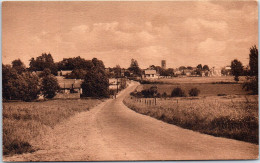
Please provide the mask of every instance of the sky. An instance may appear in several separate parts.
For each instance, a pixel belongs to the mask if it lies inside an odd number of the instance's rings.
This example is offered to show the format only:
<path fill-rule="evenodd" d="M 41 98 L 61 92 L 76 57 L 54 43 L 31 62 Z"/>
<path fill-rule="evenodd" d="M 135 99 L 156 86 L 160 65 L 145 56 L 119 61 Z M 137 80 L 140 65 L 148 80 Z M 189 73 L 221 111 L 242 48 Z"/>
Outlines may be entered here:
<path fill-rule="evenodd" d="M 241 61 L 244 66 L 248 65 L 249 59 L 249 49 L 254 45 L 258 45 L 258 10 L 256 1 L 226 1 L 170 1 L 158 2 L 152 1 L 148 2 L 142 1 L 130 2 L 124 1 L 104 2 L 67 2 L 3 2 L 2 7 L 2 60 L 4 64 L 11 64 L 12 61 L 19 58 L 28 66 L 30 58 L 39 56 L 43 53 L 51 53 L 55 62 L 60 61 L 64 58 L 75 57 L 79 56 L 89 60 L 95 57 L 103 61 L 106 67 L 114 67 L 118 65 L 125 68 L 129 67 L 132 58 L 137 60 L 141 68 L 146 68 L 150 65 L 160 65 L 162 60 L 166 60 L 166 64 L 167 68 L 175 68 L 181 66 L 196 66 L 199 64 L 219 67 L 230 65 L 232 60 L 237 59 Z"/>

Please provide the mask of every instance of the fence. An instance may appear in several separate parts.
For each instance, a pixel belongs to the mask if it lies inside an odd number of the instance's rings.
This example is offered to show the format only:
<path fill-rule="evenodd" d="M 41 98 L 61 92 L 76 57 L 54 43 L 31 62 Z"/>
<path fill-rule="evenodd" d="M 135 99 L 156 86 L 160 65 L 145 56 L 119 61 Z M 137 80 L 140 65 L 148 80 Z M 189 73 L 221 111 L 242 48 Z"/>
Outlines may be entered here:
<path fill-rule="evenodd" d="M 237 98 L 237 97 L 222 98 L 220 97 L 211 97 L 207 98 L 203 97 L 198 98 L 194 97 L 178 98 L 168 98 L 170 97 L 164 98 L 139 98 L 131 96 L 131 99 L 136 103 L 138 103 L 142 105 L 153 106 L 164 104 L 167 102 L 167 104 L 172 105 L 178 105 L 183 103 L 192 105 L 195 104 L 199 103 L 202 104 L 219 104 L 224 102 L 225 103 L 231 103 L 234 105 L 238 102 L 242 102 L 249 103 L 253 102 L 254 103 L 258 103 L 258 96 L 249 97 L 245 96 Z"/>

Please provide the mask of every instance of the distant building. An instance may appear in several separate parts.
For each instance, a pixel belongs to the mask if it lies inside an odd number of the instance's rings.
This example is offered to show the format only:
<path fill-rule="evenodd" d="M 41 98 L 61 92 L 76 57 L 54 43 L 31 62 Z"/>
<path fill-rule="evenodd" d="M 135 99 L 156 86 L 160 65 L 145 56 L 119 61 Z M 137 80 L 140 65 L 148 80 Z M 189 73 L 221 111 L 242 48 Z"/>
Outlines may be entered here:
<path fill-rule="evenodd" d="M 72 74 L 72 70 L 60 70 L 62 71 L 58 71 L 58 76 L 65 76 L 70 74 L 71 72 Z"/>
<path fill-rule="evenodd" d="M 144 70 L 144 74 L 143 77 L 147 79 L 157 79 L 159 76 L 159 74 L 157 74 L 156 70 L 155 70 L 148 69 Z"/>
<path fill-rule="evenodd" d="M 166 60 L 162 60 L 161 63 L 161 67 L 164 69 L 166 69 Z"/>

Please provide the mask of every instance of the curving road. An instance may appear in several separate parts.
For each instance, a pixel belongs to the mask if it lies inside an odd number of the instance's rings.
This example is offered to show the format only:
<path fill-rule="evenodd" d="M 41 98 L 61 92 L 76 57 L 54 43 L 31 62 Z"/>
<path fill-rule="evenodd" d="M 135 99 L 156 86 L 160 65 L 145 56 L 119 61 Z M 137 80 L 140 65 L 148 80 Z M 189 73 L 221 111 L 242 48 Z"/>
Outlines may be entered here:
<path fill-rule="evenodd" d="M 258 145 L 248 143 L 224 138 L 215 137 L 188 130 L 169 124 L 163 122 L 147 116 L 136 113 L 125 106 L 122 101 L 130 92 L 134 90 L 137 84 L 133 82 L 127 89 L 121 92 L 117 99 L 110 99 L 104 102 L 87 112 L 80 113 L 55 127 L 52 132 L 46 134 L 42 142 L 38 142 L 38 147 L 41 149 L 34 153 L 24 154 L 4 158 L 4 161 L 85 161 L 90 160 L 94 161 L 111 160 L 186 160 L 239 159 L 258 159 Z"/>

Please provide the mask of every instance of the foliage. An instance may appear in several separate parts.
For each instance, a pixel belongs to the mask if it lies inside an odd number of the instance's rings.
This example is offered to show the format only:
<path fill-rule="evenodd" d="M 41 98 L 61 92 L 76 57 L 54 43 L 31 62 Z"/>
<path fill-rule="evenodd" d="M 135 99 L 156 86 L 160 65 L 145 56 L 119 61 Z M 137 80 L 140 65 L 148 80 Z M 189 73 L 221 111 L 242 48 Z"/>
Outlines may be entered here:
<path fill-rule="evenodd" d="M 177 87 L 173 89 L 171 95 L 171 97 L 185 97 L 186 96 L 184 90 L 183 90 L 179 87 Z"/>
<path fill-rule="evenodd" d="M 202 70 L 203 68 L 201 64 L 200 63 L 197 67 L 197 69 Z"/>
<path fill-rule="evenodd" d="M 52 55 L 49 52 L 48 54 L 44 53 L 42 55 L 37 57 L 36 59 L 32 58 L 31 57 L 30 62 L 29 66 L 30 65 L 29 69 L 32 71 L 42 71 L 46 68 L 49 68 L 50 69 L 52 74 L 55 75 L 57 75 L 57 68 L 54 62 Z"/>
<path fill-rule="evenodd" d="M 65 78 L 70 79 L 84 79 L 86 75 L 87 71 L 83 69 L 74 69 L 71 73 L 66 75 Z"/>
<path fill-rule="evenodd" d="M 89 97 L 109 97 L 109 84 L 108 77 L 105 71 L 105 67 L 102 61 L 95 58 L 94 59 L 93 57 L 92 62 L 94 66 L 91 70 L 87 72 L 83 82 L 82 84 L 82 88 L 83 92 L 82 96 Z"/>
<path fill-rule="evenodd" d="M 231 72 L 233 76 L 234 74 L 234 77 L 235 81 L 239 81 L 239 76 L 241 76 L 243 72 L 243 67 L 241 62 L 236 59 L 232 61 L 231 64 Z"/>
<path fill-rule="evenodd" d="M 16 73 L 20 74 L 26 71 L 26 68 L 23 62 L 19 59 L 12 61 L 12 68 L 13 68 L 18 72 Z"/>
<path fill-rule="evenodd" d="M 243 89 L 244 87 L 247 91 L 251 90 L 253 94 L 258 94 L 258 50 L 256 46 L 254 46 L 250 48 L 250 52 L 249 57 L 250 58 L 249 63 L 250 68 L 249 72 L 249 76 L 247 76 L 247 80 L 243 85 Z"/>
<path fill-rule="evenodd" d="M 6 65 L 2 65 L 3 75 L 2 73 L 3 80 L 2 78 L 3 84 L 3 99 L 8 100 L 16 100 L 31 101 L 37 99 L 39 94 L 40 94 L 40 90 L 39 79 L 37 75 L 30 72 L 23 72 L 22 74 L 18 74 L 16 70 L 10 66 Z"/>
<path fill-rule="evenodd" d="M 141 76 L 141 69 L 139 67 L 137 60 L 133 59 L 131 59 L 131 63 L 129 68 L 127 69 L 131 72 L 132 72 L 134 76 Z"/>
<path fill-rule="evenodd" d="M 258 50 L 256 46 L 257 45 L 255 45 L 251 47 L 250 49 L 249 60 L 250 58 L 249 62 L 250 70 L 250 75 L 253 76 L 258 76 Z"/>
<path fill-rule="evenodd" d="M 197 88 L 193 88 L 189 90 L 189 95 L 192 96 L 198 96 L 200 92 L 201 91 Z"/>
<path fill-rule="evenodd" d="M 205 71 L 205 70 L 209 71 L 209 66 L 208 65 L 204 65 L 202 69 Z"/>
<path fill-rule="evenodd" d="M 45 98 L 46 98 L 50 99 L 54 97 L 59 89 L 60 88 L 57 80 L 56 77 L 51 74 L 47 75 L 42 77 L 42 81 L 41 90 Z"/>
<path fill-rule="evenodd" d="M 78 57 L 70 58 L 65 58 L 61 61 L 57 63 L 57 66 L 58 70 L 76 70 L 74 69 L 83 70 L 90 70 L 93 66 L 93 64 L 91 60 L 85 60 L 85 59 L 80 57 L 79 55 Z"/>

